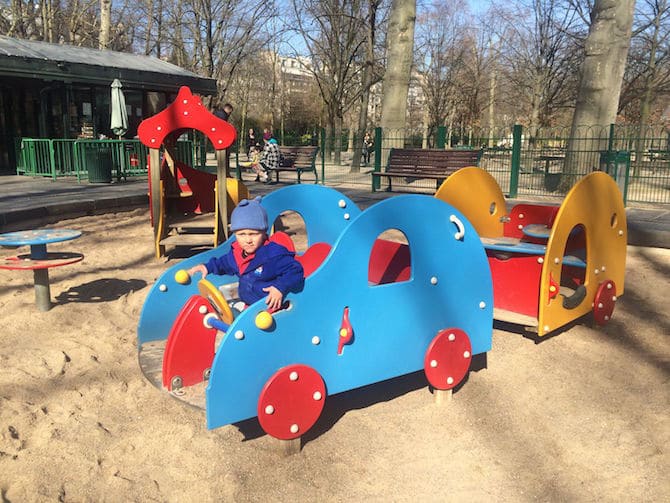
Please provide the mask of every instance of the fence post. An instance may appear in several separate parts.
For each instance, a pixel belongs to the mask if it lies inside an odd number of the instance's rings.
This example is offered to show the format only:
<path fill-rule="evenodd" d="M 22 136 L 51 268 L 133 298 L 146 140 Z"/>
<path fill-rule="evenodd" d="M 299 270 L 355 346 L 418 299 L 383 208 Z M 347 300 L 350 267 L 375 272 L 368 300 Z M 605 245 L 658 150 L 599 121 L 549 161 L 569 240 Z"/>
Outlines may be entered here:
<path fill-rule="evenodd" d="M 379 172 L 381 168 L 382 136 L 382 127 L 376 127 L 374 131 L 374 164 L 373 171 Z M 375 177 L 371 176 L 372 180 L 372 185 L 373 191 L 380 189 L 380 181 L 379 177 Z"/>
<path fill-rule="evenodd" d="M 615 133 L 615 124 L 611 123 L 609 128 L 608 143 L 608 158 L 611 154 L 611 152 L 613 148 L 614 137 Z"/>
<path fill-rule="evenodd" d="M 518 193 L 518 184 L 521 155 L 521 150 L 522 126 L 516 123 L 513 127 L 513 141 L 512 150 L 509 197 L 512 198 L 516 198 Z"/>
<path fill-rule="evenodd" d="M 325 186 L 325 169 L 326 137 L 326 129 L 321 127 L 321 132 L 320 136 L 321 136 L 320 142 L 321 146 L 320 145 L 321 155 L 321 184 Z"/>
<path fill-rule="evenodd" d="M 440 149 L 444 149 L 445 148 L 446 140 L 446 127 L 444 126 L 438 126 L 437 130 L 436 143 L 436 148 Z"/>
<path fill-rule="evenodd" d="M 49 152 L 49 160 L 52 180 L 53 178 L 54 182 L 57 178 L 54 147 L 52 138 L 48 140 Z"/>

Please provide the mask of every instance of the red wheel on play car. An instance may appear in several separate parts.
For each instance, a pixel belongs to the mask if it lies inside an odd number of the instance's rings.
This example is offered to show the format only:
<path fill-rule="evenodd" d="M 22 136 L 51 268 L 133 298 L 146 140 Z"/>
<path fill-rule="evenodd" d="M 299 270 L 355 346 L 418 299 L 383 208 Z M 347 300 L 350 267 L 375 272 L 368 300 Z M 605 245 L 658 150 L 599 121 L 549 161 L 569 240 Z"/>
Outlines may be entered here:
<path fill-rule="evenodd" d="M 470 367 L 472 356 L 471 344 L 468 336 L 463 330 L 456 328 L 450 328 L 439 332 L 428 346 L 424 360 L 424 370 L 429 383 L 436 389 L 445 390 L 452 389 L 462 381 Z"/>
<path fill-rule="evenodd" d="M 261 426 L 266 433 L 278 439 L 287 440 L 298 438 L 306 432 L 315 424 L 323 409 L 326 393 L 324 382 L 319 373 L 311 367 L 300 364 L 296 364 L 281 368 L 267 381 L 260 394 L 257 411 L 259 421 Z"/>
<path fill-rule="evenodd" d="M 616 295 L 616 288 L 615 283 L 611 280 L 607 280 L 600 284 L 595 295 L 593 309 L 594 320 L 599 325 L 605 325 L 611 318 L 617 298 Z"/>

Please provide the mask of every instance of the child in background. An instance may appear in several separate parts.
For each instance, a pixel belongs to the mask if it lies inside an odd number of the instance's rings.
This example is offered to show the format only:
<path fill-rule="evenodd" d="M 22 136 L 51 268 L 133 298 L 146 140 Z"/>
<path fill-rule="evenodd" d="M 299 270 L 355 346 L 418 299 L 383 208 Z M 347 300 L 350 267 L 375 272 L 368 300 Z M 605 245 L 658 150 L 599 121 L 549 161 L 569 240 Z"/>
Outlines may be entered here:
<path fill-rule="evenodd" d="M 295 254 L 279 244 L 269 240 L 267 234 L 268 226 L 267 215 L 260 203 L 260 196 L 252 200 L 242 200 L 231 214 L 231 230 L 235 235 L 236 239 L 228 253 L 220 257 L 214 257 L 204 264 L 199 264 L 188 270 L 190 276 L 199 271 L 204 279 L 209 273 L 221 275 L 235 275 L 239 277 L 239 297 L 247 306 L 263 298 L 270 312 L 280 309 L 287 293 L 300 291 L 304 283 L 304 273 L 302 265 L 295 259 Z"/>
<path fill-rule="evenodd" d="M 239 162 L 240 167 L 249 168 L 257 175 L 255 181 L 268 182 L 268 177 L 267 173 L 263 170 L 260 164 L 260 160 L 261 152 L 260 145 L 256 144 L 256 145 L 251 147 L 249 152 L 250 160 L 247 162 Z"/>

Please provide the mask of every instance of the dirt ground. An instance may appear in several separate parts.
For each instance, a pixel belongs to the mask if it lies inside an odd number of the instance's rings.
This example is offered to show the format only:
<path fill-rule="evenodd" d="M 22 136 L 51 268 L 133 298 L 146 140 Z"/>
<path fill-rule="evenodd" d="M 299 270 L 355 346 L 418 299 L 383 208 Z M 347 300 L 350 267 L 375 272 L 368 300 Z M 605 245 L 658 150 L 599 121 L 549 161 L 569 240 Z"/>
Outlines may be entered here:
<path fill-rule="evenodd" d="M 303 440 L 301 453 L 285 458 L 275 440 L 263 434 L 254 420 L 208 432 L 203 411 L 181 403 L 149 384 L 138 367 L 135 331 L 143 302 L 151 284 L 168 265 L 153 258 L 152 235 L 146 210 L 65 220 L 51 227 L 80 229 L 84 235 L 75 241 L 51 245 L 50 250 L 83 252 L 85 261 L 51 271 L 53 309 L 43 313 L 35 309 L 31 272 L 0 271 L 0 480 L 1 502 L 68 501 L 400 501 L 670 501 L 668 446 L 670 442 L 670 321 L 667 296 L 670 273 L 670 250 L 629 247 L 626 290 L 609 325 L 595 331 L 587 320 L 539 343 L 508 326 L 496 326 L 486 368 L 472 373 L 450 402 L 436 406 L 421 372 L 328 398 L 322 418 Z"/>

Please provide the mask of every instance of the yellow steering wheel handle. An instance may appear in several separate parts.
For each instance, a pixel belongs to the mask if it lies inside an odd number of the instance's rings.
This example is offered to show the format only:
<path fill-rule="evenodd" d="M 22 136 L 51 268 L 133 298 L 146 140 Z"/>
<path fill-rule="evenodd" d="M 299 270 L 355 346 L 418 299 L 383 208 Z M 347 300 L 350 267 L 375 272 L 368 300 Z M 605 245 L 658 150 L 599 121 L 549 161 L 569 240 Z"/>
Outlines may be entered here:
<path fill-rule="evenodd" d="M 198 287 L 200 294 L 212 304 L 219 314 L 223 322 L 230 324 L 233 322 L 234 316 L 230 307 L 221 291 L 217 288 L 209 281 L 205 279 L 201 279 L 198 283 Z"/>

